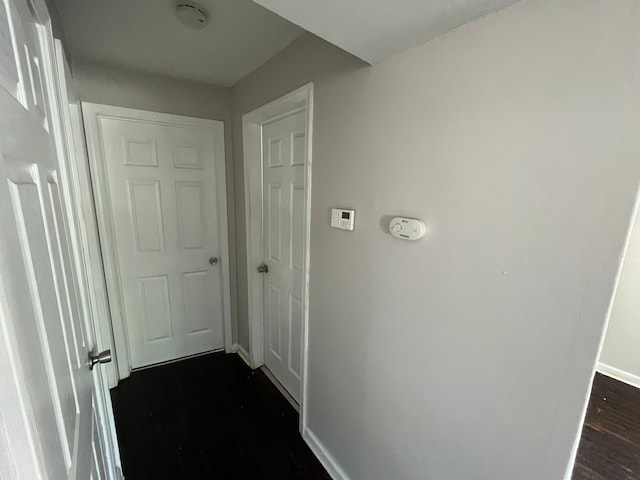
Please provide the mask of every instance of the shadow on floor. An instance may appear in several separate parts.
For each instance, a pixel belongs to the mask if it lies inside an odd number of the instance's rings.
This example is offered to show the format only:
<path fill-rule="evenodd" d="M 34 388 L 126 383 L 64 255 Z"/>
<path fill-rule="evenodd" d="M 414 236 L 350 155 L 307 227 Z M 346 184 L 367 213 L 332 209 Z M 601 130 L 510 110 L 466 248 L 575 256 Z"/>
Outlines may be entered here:
<path fill-rule="evenodd" d="M 158 479 L 280 479 L 331 480 L 329 476 L 298 433 L 298 414 L 261 371 L 251 371 L 236 354 L 215 353 L 135 372 L 111 391 L 124 473 L 127 480 Z"/>

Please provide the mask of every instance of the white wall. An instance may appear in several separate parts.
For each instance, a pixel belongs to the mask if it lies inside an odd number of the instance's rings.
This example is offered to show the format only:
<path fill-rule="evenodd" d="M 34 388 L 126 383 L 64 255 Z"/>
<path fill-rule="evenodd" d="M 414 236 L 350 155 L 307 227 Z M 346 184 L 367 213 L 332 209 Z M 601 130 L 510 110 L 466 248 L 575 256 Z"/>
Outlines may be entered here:
<path fill-rule="evenodd" d="M 224 120 L 230 116 L 230 89 L 198 82 L 128 70 L 100 63 L 75 61 L 72 66 L 75 89 L 81 99 L 92 102 L 209 119 Z"/>
<path fill-rule="evenodd" d="M 209 119 L 220 120 L 225 123 L 225 140 L 229 239 L 231 302 L 233 341 L 237 340 L 237 312 L 235 216 L 234 191 L 234 165 L 232 151 L 231 122 L 231 89 L 187 80 L 132 71 L 98 63 L 88 62 L 74 62 L 72 66 L 75 92 L 82 101 Z"/>
<path fill-rule="evenodd" d="M 614 299 L 612 310 L 600 358 L 600 371 L 640 388 L 640 214 L 635 219 L 619 282 Z"/>
<path fill-rule="evenodd" d="M 67 43 L 66 38 L 64 33 L 60 16 L 56 5 L 55 0 L 44 0 L 48 11 L 51 22 L 51 27 L 54 38 L 59 39 L 63 46 L 67 60 L 69 60 L 69 55 L 67 47 Z"/>
<path fill-rule="evenodd" d="M 315 81 L 315 102 L 311 234 L 308 427 L 353 480 L 419 479 L 556 480 L 564 476 L 580 425 L 640 177 L 640 4 L 636 1 L 530 0 L 484 18 L 370 68 L 308 34 L 233 87 L 240 306 L 246 302 L 240 115 L 306 82 Z M 396 213 L 425 219 L 431 231 L 423 241 L 410 243 L 394 239 L 385 230 L 385 220 Z M 329 228 L 329 210 L 335 205 L 356 208 L 356 230 L 351 233 Z M 240 311 L 239 339 L 247 347 L 246 312 Z"/>

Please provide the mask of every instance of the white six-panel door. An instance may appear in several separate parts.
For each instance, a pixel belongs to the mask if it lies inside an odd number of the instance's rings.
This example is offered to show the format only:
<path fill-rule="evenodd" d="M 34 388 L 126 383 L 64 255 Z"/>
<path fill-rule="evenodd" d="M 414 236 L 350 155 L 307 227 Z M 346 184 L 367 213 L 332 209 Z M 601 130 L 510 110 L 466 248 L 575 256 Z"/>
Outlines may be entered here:
<path fill-rule="evenodd" d="M 265 365 L 296 401 L 300 403 L 301 371 L 302 367 L 303 301 L 305 249 L 305 168 L 306 158 L 305 111 L 300 111 L 262 125 L 264 253 L 268 270 L 264 276 L 263 308 Z"/>
<path fill-rule="evenodd" d="M 88 368 L 88 355 L 94 344 L 93 326 L 87 315 L 86 292 L 82 277 L 77 225 L 69 193 L 68 168 L 71 158 L 65 157 L 63 133 L 57 96 L 59 86 L 55 77 L 54 49 L 46 9 L 41 1 L 2 0 L 0 7 L 0 168 L 0 375 L 3 380 L 0 400 L 0 477 L 12 479 L 89 479 L 94 471 L 94 478 L 105 478 L 110 467 L 105 456 L 100 422 L 95 420 L 94 374 Z"/>
<path fill-rule="evenodd" d="M 224 314 L 222 260 L 223 254 L 215 157 L 223 141 L 223 123 L 211 121 L 205 127 L 176 122 L 179 117 L 118 108 L 119 115 L 97 115 L 99 154 L 107 181 L 108 201 L 103 207 L 109 211 L 124 318 L 133 369 L 224 347 Z"/>

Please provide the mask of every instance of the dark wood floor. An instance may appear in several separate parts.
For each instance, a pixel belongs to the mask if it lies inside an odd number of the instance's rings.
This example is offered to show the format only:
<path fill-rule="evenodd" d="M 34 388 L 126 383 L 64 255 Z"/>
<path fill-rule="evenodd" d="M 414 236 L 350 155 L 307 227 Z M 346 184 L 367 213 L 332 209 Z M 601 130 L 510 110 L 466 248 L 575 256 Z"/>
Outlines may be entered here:
<path fill-rule="evenodd" d="M 640 390 L 600 374 L 596 374 L 591 395 L 573 474 L 573 480 L 640 480 Z"/>
<path fill-rule="evenodd" d="M 261 371 L 250 371 L 237 355 L 217 353 L 135 372 L 112 390 L 117 434 L 120 444 L 124 473 L 127 480 L 150 479 L 280 479 L 331 480 L 328 475 L 299 435 L 297 413 Z"/>

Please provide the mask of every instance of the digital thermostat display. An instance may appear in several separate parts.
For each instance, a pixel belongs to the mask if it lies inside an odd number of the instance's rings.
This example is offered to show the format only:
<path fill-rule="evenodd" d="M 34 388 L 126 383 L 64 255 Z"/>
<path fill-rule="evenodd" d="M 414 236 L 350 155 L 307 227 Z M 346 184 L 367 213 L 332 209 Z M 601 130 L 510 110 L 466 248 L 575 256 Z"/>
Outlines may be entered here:
<path fill-rule="evenodd" d="M 338 229 L 348 230 L 350 231 L 354 230 L 354 223 L 355 211 L 351 209 L 334 208 L 331 212 L 331 226 Z"/>

